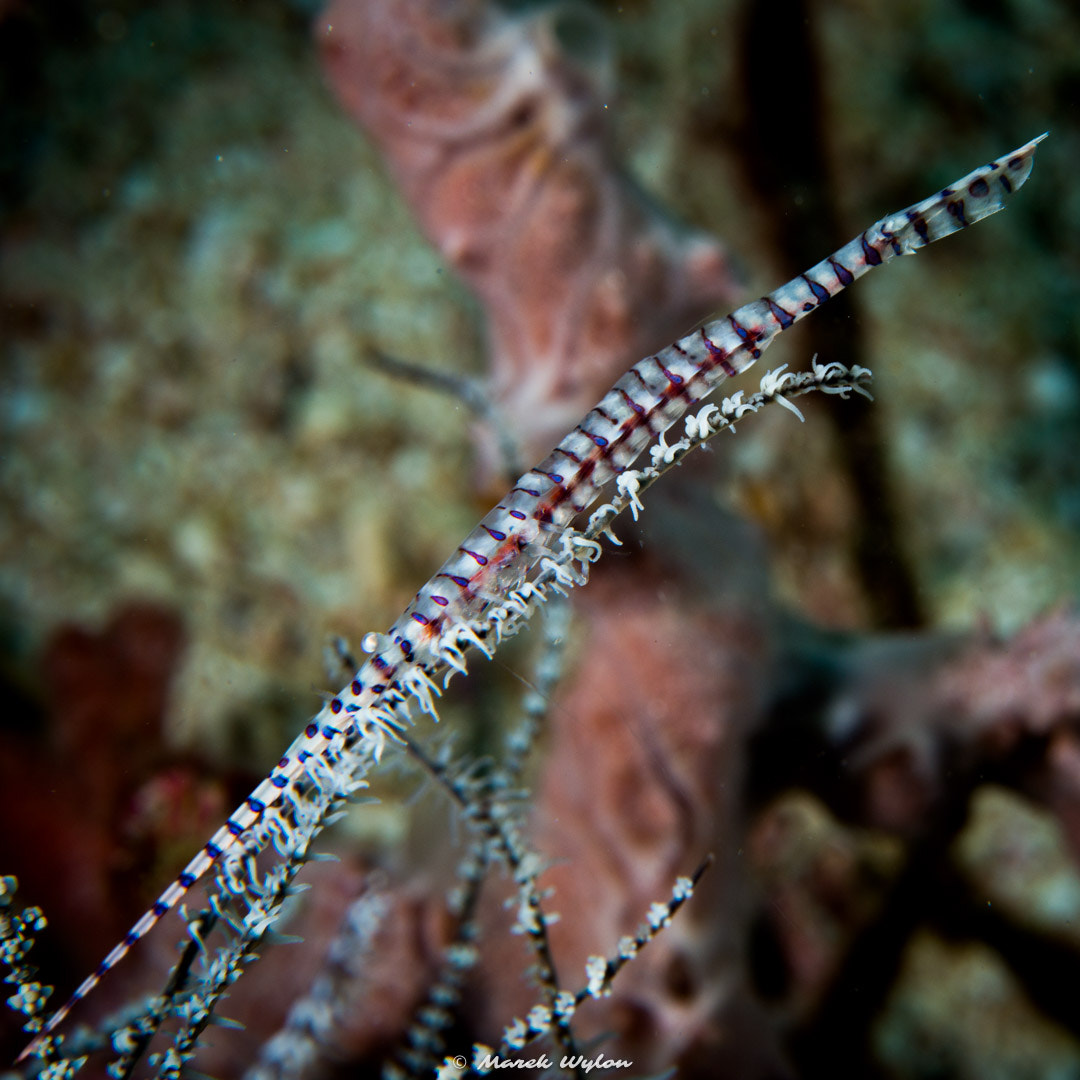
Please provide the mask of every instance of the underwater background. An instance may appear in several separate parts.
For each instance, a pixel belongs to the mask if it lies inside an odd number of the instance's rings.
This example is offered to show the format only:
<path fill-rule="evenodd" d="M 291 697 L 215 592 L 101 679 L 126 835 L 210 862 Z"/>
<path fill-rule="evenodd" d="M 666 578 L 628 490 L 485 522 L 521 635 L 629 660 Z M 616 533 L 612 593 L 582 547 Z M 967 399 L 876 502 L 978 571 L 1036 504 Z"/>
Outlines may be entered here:
<path fill-rule="evenodd" d="M 603 388 L 651 347 L 776 286 L 879 219 L 1047 130 L 1031 179 L 1001 215 L 865 280 L 776 343 L 768 366 L 838 360 L 874 370 L 873 407 L 807 401 L 804 426 L 779 409 L 720 439 L 650 537 L 625 524 L 629 586 L 605 578 L 587 618 L 604 621 L 604 597 L 667 600 L 671 567 L 697 583 L 685 621 L 754 612 L 744 715 L 724 737 L 723 784 L 744 793 L 723 836 L 743 857 L 728 933 L 752 1023 L 688 1009 L 670 1054 L 687 1075 L 1080 1078 L 1080 780 L 1080 622 L 1080 14 L 1067 2 L 691 2 L 509 9 L 499 26 L 541 28 L 558 81 L 532 88 L 581 138 L 602 144 L 575 190 L 595 193 L 595 213 L 623 196 L 646 208 L 609 228 L 660 230 L 663 257 L 616 294 L 588 386 Z M 274 761 L 313 709 L 327 639 L 385 628 L 499 494 L 502 470 L 481 423 L 461 404 L 372 364 L 382 353 L 512 390 L 529 372 L 500 366 L 499 318 L 571 310 L 534 264 L 529 303 L 469 292 L 469 263 L 449 251 L 529 249 L 514 225 L 447 197 L 438 225 L 417 225 L 407 157 L 387 163 L 338 98 L 326 67 L 334 17 L 308 3 L 0 3 L 0 662 L 6 698 L 0 719 L 0 866 L 52 920 L 38 962 L 64 998 Z M 373 866 L 436 897 L 440 815 L 409 802 L 414 782 L 397 777 L 335 837 L 344 868 L 326 880 L 330 923 Z M 444 708 L 444 722 L 479 752 L 495 737 L 526 658 L 519 648 L 498 671 L 474 674 Z M 509 426 L 527 447 L 530 413 L 578 411 L 587 335 L 556 350 L 549 398 L 526 398 Z M 248 981 L 267 984 L 241 1047 L 206 1069 L 237 1076 L 298 994 L 298 984 L 255 968 Z M 489 136 L 492 192 L 517 165 L 522 118 Z M 392 111 L 418 130 L 447 121 L 434 101 L 401 87 Z M 465 151 L 422 166 L 451 196 Z M 467 127 L 491 102 L 466 81 L 455 122 Z M 394 1033 L 390 1019 L 348 1058 L 365 1068 Z M 605 676 L 618 685 L 649 648 L 640 639 Z M 138 974 L 170 962 L 175 926 Z M 510 62 L 485 76 L 500 91 L 522 75 Z M 737 1066 L 723 1055 L 756 1040 L 765 1048 Z M 661 994 L 703 1001 L 704 989 L 666 986 Z M 5 1017 L 3 1047 L 17 1053 L 21 1035 Z M 434 22 L 455 5 L 412 5 Z M 367 2 L 390 20 L 410 5 Z M 675 600 L 655 625 L 678 622 Z M 582 226 L 582 244 L 609 242 Z"/>

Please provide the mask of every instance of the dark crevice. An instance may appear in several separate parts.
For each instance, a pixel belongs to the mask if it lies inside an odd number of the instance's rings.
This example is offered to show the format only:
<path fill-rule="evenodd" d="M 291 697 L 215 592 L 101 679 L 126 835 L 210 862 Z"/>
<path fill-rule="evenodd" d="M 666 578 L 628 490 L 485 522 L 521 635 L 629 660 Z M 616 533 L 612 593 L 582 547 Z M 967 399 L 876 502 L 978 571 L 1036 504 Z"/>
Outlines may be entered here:
<path fill-rule="evenodd" d="M 770 245 L 780 254 L 786 278 L 796 276 L 846 240 L 853 230 L 838 219 L 824 151 L 826 140 L 820 75 L 813 30 L 813 7 L 809 0 L 749 0 L 743 19 L 740 81 L 746 108 L 738 144 L 747 182 L 763 203 L 772 208 Z M 852 554 L 875 625 L 882 628 L 909 628 L 925 625 L 912 566 L 901 547 L 894 495 L 877 411 L 846 409 L 833 405 L 829 411 L 839 434 L 843 462 L 855 492 L 861 518 L 852 540 Z M 807 320 L 809 350 L 828 362 L 868 366 L 854 302 L 846 291 L 830 302 L 830 318 Z"/>
<path fill-rule="evenodd" d="M 834 1080 L 870 1080 L 888 1075 L 874 1056 L 870 1037 L 874 1023 L 898 977 L 908 942 L 917 928 L 933 922 L 940 905 L 943 882 L 950 877 L 947 868 L 950 848 L 966 822 L 970 795 L 975 783 L 970 775 L 957 776 L 947 789 L 922 833 L 911 843 L 906 864 L 875 919 L 854 939 L 829 989 L 813 1014 L 792 1035 L 788 1046 L 802 1076 L 829 1076 Z"/>
<path fill-rule="evenodd" d="M 1075 947 L 1015 923 L 1008 914 L 978 897 L 953 861 L 953 846 L 968 824 L 972 794 L 988 782 L 1025 793 L 1045 760 L 1048 740 L 1036 737 L 1022 740 L 997 761 L 952 747 L 943 751 L 942 775 L 949 777 L 921 832 L 909 842 L 907 862 L 873 921 L 854 938 L 818 1007 L 791 1032 L 787 1045 L 801 1077 L 828 1076 L 833 1080 L 870 1080 L 887 1075 L 875 1057 L 870 1035 L 898 978 L 912 936 L 923 927 L 952 942 L 981 941 L 1003 960 L 1037 1010 L 1080 1038 L 1080 1015 L 1073 990 L 1080 976 L 1080 956 Z M 763 992 L 783 993 L 783 980 L 777 981 L 777 958 L 766 951 L 772 981 L 758 987 Z M 828 789 L 818 792 L 834 812 L 847 809 L 833 805 Z"/>

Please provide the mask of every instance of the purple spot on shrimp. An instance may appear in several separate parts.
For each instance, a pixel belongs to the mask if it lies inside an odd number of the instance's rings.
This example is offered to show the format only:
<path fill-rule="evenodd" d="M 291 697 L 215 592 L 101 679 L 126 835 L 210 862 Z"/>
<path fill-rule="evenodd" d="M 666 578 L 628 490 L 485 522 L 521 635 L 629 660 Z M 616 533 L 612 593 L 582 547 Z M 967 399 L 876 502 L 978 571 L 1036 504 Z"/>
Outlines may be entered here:
<path fill-rule="evenodd" d="M 795 320 L 793 316 L 787 311 L 781 307 L 770 297 L 763 297 L 770 310 L 770 311 L 781 327 L 782 330 L 791 326 Z"/>
<path fill-rule="evenodd" d="M 444 607 L 448 605 L 449 601 L 445 596 L 434 594 L 430 597 L 432 601 L 440 606 Z"/>
<path fill-rule="evenodd" d="M 703 342 L 712 359 L 718 364 L 729 377 L 735 376 L 738 373 L 728 359 L 728 352 L 715 344 L 707 335 L 702 327 L 700 334 Z M 648 419 L 648 413 L 645 413 L 646 419 Z"/>
<path fill-rule="evenodd" d="M 653 356 L 652 358 L 658 369 L 669 382 L 676 386 L 681 385 L 684 381 L 683 377 L 671 371 L 665 367 L 658 356 Z"/>
<path fill-rule="evenodd" d="M 907 216 L 914 226 L 917 233 L 924 244 L 930 243 L 927 224 L 925 220 L 921 215 L 909 210 Z"/>
<path fill-rule="evenodd" d="M 330 707 L 332 713 L 337 714 L 342 710 L 342 704 L 341 699 L 336 697 L 331 700 Z"/>
<path fill-rule="evenodd" d="M 276 787 L 280 789 L 285 787 L 288 782 L 288 778 L 283 775 L 275 775 L 271 777 L 271 783 Z"/>
<path fill-rule="evenodd" d="M 527 516 L 524 512 L 516 509 L 512 509 L 508 511 L 511 516 L 518 520 L 525 520 Z"/>
<path fill-rule="evenodd" d="M 822 303 L 829 299 L 831 295 L 829 291 L 820 283 L 810 278 L 805 273 L 800 276 L 807 284 L 818 302 Z"/>
<path fill-rule="evenodd" d="M 483 527 L 490 536 L 497 541 L 504 541 L 506 538 L 506 533 L 501 531 L 489 528 L 485 525 Z M 416 614 L 412 617 L 416 618 Z"/>
<path fill-rule="evenodd" d="M 855 279 L 851 272 L 839 262 L 830 257 L 828 261 L 834 270 L 840 283 L 846 287 L 852 284 Z"/>
<path fill-rule="evenodd" d="M 947 211 L 955 217 L 959 223 L 961 227 L 965 227 L 969 224 L 965 216 L 965 208 L 963 200 L 957 200 L 949 201 L 946 206 Z"/>
<path fill-rule="evenodd" d="M 727 316 L 728 321 L 739 337 L 744 342 L 748 340 L 750 336 L 749 331 L 738 322 L 732 314 Z"/>
<path fill-rule="evenodd" d="M 980 177 L 975 180 L 968 186 L 968 190 L 971 195 L 978 198 L 985 197 L 989 192 L 989 186 L 986 180 Z"/>
<path fill-rule="evenodd" d="M 359 696 L 363 691 L 364 687 L 362 681 L 358 679 L 354 679 L 351 684 L 350 689 L 351 693 L 355 696 Z"/>
<path fill-rule="evenodd" d="M 473 558 L 479 566 L 485 566 L 489 561 L 487 557 L 471 550 L 462 547 L 458 549 Z"/>
<path fill-rule="evenodd" d="M 880 253 L 867 241 L 865 232 L 860 239 L 865 261 L 868 266 L 878 266 L 882 261 Z"/>
<path fill-rule="evenodd" d="M 305 729 L 305 736 L 310 739 L 315 737 L 318 733 L 318 726 L 314 723 L 309 723 Z"/>

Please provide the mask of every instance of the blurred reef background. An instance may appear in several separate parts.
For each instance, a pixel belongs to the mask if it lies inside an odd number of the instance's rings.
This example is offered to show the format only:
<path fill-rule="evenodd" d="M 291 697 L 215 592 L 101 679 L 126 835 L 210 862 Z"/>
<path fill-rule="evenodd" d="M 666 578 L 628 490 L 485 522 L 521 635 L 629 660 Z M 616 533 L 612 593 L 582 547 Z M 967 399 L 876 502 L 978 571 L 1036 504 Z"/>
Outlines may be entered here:
<path fill-rule="evenodd" d="M 655 527 L 660 559 L 692 567 L 701 588 L 757 611 L 745 669 L 754 684 L 726 771 L 746 821 L 725 834 L 747 863 L 736 925 L 763 1050 L 758 1075 L 1008 1079 L 1080 1077 L 1080 873 L 1080 741 L 1080 636 L 1074 611 L 1080 582 L 1080 14 L 1065 0 L 871 2 L 826 0 L 625 1 L 547 11 L 518 3 L 504 17 L 541 26 L 604 148 L 589 182 L 634 190 L 648 220 L 701 241 L 629 286 L 616 275 L 606 347 L 624 337 L 636 350 L 589 374 L 602 389 L 643 353 L 637 330 L 671 337 L 787 280 L 872 223 L 1048 129 L 1030 181 L 1002 215 L 864 280 L 773 346 L 767 366 L 837 360 L 872 368 L 876 403 L 867 410 L 809 401 L 805 426 L 776 409 L 721 440 L 693 475 L 700 516 Z M 0 669 L 6 698 L 0 714 L 0 873 L 15 873 L 54 921 L 48 976 L 66 991 L 91 967 L 280 752 L 310 712 L 327 639 L 386 627 L 499 493 L 490 439 L 463 405 L 373 367 L 374 352 L 512 387 L 501 367 L 496 302 L 476 296 L 426 239 L 377 149 L 337 100 L 325 68 L 331 20 L 313 2 L 0 2 Z M 402 800 L 391 797 L 351 819 L 338 845 L 356 854 L 331 886 L 345 896 L 371 864 L 408 877 L 430 847 Z M 472 675 L 445 712 L 482 749 L 512 691 L 513 671 Z"/>

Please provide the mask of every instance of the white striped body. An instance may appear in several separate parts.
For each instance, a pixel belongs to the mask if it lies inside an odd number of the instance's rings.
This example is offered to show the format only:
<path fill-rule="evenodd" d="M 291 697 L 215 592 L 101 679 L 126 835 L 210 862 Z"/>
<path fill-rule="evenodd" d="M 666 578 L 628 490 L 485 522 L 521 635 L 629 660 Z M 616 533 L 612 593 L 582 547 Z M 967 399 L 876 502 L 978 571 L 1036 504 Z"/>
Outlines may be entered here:
<path fill-rule="evenodd" d="M 594 501 L 602 487 L 636 458 L 655 436 L 668 429 L 696 401 L 710 393 L 725 378 L 749 368 L 776 336 L 872 268 L 958 230 L 1001 209 L 1030 173 L 1039 137 L 1001 161 L 990 163 L 922 202 L 883 219 L 818 264 L 761 299 L 750 302 L 635 364 L 543 462 L 522 476 L 501 503 L 490 512 L 421 591 L 389 633 L 393 641 L 407 644 L 402 656 L 421 655 L 425 638 L 434 636 L 447 619 L 465 621 L 482 611 L 487 599 L 522 580 L 539 556 L 536 550 Z M 391 666 L 397 659 L 392 652 L 383 658 Z"/>
<path fill-rule="evenodd" d="M 359 729 L 381 741 L 406 719 L 411 699 L 433 712 L 426 675 L 436 676 L 447 668 L 447 646 L 459 626 L 468 626 L 524 579 L 569 523 L 658 436 L 725 379 L 750 367 L 776 336 L 872 268 L 995 213 L 1028 178 L 1039 137 L 999 162 L 992 162 L 926 200 L 883 219 L 811 269 L 771 293 L 695 331 L 631 368 L 544 461 L 526 473 L 422 588 L 351 683 L 325 705 L 260 784 L 48 1023 L 42 1035 L 47 1034 L 237 841 L 251 840 L 255 827 L 279 811 L 283 795 L 296 777 L 311 775 L 313 758 L 340 752 L 346 738 Z"/>

